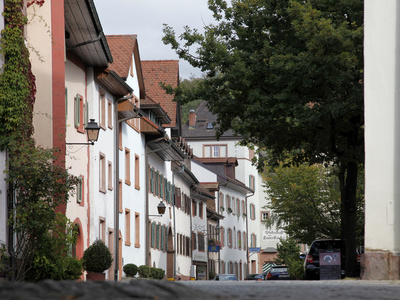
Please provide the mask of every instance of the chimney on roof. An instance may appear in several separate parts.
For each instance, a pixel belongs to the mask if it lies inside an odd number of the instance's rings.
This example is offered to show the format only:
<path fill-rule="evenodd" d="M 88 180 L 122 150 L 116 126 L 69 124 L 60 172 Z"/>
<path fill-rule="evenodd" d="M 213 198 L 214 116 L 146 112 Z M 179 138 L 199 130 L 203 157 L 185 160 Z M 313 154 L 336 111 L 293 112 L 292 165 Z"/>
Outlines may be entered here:
<path fill-rule="evenodd" d="M 189 129 L 195 129 L 196 117 L 196 115 L 195 110 L 190 110 L 189 115 Z"/>

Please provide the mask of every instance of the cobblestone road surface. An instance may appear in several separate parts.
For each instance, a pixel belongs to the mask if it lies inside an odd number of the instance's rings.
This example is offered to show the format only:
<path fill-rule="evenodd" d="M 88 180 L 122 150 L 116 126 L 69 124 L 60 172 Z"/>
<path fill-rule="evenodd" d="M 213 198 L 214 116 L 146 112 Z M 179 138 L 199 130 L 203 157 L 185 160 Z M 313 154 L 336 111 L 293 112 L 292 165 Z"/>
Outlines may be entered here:
<path fill-rule="evenodd" d="M 58 299 L 62 300 L 83 299 L 92 299 L 96 300 L 107 299 L 115 300 L 120 299 L 222 299 L 308 299 L 316 300 L 323 299 L 372 299 L 383 300 L 400 299 L 400 281 L 371 281 L 351 280 L 329 281 L 273 281 L 257 282 L 253 281 L 237 282 L 194 281 L 176 282 L 145 280 L 135 280 L 120 283 L 110 282 L 83 282 L 63 281 L 59 282 L 50 280 L 37 283 L 30 283 L 24 282 L 20 283 L 0 282 L 0 299 Z"/>

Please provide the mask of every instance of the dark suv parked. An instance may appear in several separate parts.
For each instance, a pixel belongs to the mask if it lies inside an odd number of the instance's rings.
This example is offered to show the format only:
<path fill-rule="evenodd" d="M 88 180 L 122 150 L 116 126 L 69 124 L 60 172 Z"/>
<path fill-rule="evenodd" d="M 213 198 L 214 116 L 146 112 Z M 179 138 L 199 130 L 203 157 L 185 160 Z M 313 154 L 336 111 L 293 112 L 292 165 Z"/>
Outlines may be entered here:
<path fill-rule="evenodd" d="M 341 255 L 341 275 L 344 279 L 345 271 L 345 244 L 344 240 L 334 239 L 330 240 L 326 239 L 327 240 L 317 240 L 313 241 L 307 254 L 305 258 L 304 265 L 305 279 L 308 280 L 314 279 L 316 280 L 320 279 L 320 265 L 319 258 L 320 250 L 329 250 L 340 249 Z"/>

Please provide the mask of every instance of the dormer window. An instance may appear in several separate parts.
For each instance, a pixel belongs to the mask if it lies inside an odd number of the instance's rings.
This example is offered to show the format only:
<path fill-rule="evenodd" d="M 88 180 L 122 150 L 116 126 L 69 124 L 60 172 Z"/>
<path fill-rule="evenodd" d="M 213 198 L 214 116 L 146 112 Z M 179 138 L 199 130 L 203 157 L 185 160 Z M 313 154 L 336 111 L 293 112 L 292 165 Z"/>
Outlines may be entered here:
<path fill-rule="evenodd" d="M 208 122 L 206 128 L 208 130 L 212 130 L 213 128 L 213 123 L 212 122 Z"/>

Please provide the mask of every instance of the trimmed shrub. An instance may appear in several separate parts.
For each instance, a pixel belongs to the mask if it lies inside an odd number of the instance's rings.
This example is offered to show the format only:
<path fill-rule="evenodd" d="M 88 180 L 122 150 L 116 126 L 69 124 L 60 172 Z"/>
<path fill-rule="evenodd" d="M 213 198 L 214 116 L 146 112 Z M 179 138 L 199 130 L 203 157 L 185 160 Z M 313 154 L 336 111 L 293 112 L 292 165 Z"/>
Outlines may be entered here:
<path fill-rule="evenodd" d="M 141 265 L 140 267 L 139 265 L 138 272 L 140 277 L 143 278 L 149 278 L 150 272 L 150 267 L 146 265 Z"/>
<path fill-rule="evenodd" d="M 110 268 L 113 259 L 110 251 L 103 241 L 97 240 L 84 251 L 83 258 L 83 266 L 86 271 L 90 272 L 94 272 L 101 273 Z"/>
<path fill-rule="evenodd" d="M 165 272 L 163 269 L 159 268 L 151 267 L 150 270 L 150 278 L 154 279 L 158 279 L 160 280 L 164 278 Z"/>
<path fill-rule="evenodd" d="M 135 276 L 138 272 L 138 266 L 132 263 L 130 263 L 123 266 L 123 270 L 127 277 L 135 277 Z"/>

